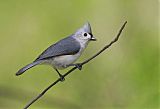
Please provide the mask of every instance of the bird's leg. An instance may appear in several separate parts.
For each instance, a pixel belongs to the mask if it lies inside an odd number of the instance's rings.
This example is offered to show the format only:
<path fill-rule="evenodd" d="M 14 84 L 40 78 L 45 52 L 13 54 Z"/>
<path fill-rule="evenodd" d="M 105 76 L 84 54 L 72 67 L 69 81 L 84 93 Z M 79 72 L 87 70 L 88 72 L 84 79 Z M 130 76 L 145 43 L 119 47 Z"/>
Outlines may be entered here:
<path fill-rule="evenodd" d="M 62 83 L 65 79 L 63 75 L 59 73 L 59 72 L 55 67 L 55 69 L 59 76 L 61 80 Z"/>
<path fill-rule="evenodd" d="M 80 71 L 82 68 L 82 64 L 80 63 L 74 63 L 76 64 L 71 64 L 68 66 L 74 66 L 78 68 Z"/>

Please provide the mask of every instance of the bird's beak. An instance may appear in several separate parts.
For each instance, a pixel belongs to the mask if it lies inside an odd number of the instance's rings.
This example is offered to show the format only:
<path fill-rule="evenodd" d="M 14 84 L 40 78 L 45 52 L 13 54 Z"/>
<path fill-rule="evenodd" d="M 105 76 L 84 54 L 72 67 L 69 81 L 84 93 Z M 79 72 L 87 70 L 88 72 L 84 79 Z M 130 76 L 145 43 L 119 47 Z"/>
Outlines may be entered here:
<path fill-rule="evenodd" d="M 96 41 L 97 39 L 95 37 L 91 37 L 90 41 L 91 40 L 92 41 Z"/>

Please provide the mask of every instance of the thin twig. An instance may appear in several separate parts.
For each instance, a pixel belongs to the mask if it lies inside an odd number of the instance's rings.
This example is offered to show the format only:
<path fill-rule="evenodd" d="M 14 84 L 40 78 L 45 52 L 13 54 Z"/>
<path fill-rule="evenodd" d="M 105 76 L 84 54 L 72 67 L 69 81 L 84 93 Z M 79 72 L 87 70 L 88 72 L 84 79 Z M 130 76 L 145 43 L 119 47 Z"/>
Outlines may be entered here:
<path fill-rule="evenodd" d="M 120 34 L 121 36 L 122 31 L 124 28 L 127 22 L 126 20 L 125 22 L 120 29 L 114 40 L 113 40 L 103 48 L 97 53 L 90 58 L 79 64 L 83 65 L 82 66 L 92 60 L 100 54 L 105 50 L 111 46 L 111 45 L 117 41 L 118 41 Z M 28 109 L 26 108 L 30 107 L 30 105 L 31 105 L 40 98 L 51 88 L 59 82 L 61 81 L 61 78 L 59 78 L 55 81 L 45 89 L 36 97 L 27 104 L 24 108 L 24 109 Z M 74 67 L 71 69 L 62 76 L 65 77 L 76 69 L 78 68 L 76 67 Z"/>

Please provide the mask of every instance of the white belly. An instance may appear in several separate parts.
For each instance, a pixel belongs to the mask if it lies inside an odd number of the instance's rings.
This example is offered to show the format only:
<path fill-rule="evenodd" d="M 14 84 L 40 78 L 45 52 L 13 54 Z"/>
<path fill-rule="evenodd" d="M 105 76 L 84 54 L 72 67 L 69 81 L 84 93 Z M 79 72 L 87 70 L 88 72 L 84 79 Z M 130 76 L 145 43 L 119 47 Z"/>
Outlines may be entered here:
<path fill-rule="evenodd" d="M 56 67 L 58 69 L 62 69 L 68 67 L 68 65 L 72 64 L 73 63 L 79 58 L 80 54 L 79 53 L 74 55 L 68 55 L 55 57 L 54 60 L 53 58 L 50 64 L 54 67 Z"/>

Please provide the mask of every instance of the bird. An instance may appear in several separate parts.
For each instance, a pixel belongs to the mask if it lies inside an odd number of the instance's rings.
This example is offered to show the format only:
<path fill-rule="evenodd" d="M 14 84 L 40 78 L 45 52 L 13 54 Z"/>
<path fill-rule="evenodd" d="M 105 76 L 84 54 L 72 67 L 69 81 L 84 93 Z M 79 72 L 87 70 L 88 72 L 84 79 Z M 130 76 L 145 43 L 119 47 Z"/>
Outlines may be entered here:
<path fill-rule="evenodd" d="M 71 66 L 75 66 L 76 67 L 80 70 L 82 69 L 82 65 L 78 63 L 75 63 L 75 62 L 81 55 L 87 46 L 89 42 L 98 40 L 93 36 L 90 23 L 88 22 L 86 22 L 82 27 L 78 29 L 72 34 L 67 37 L 64 38 L 57 42 L 53 44 L 41 53 L 34 61 L 20 69 L 16 74 L 16 76 L 18 76 L 22 74 L 29 69 L 37 65 L 50 65 L 58 74 L 61 80 L 62 81 L 66 80 L 65 79 L 61 73 L 58 71 L 64 69 Z"/>

